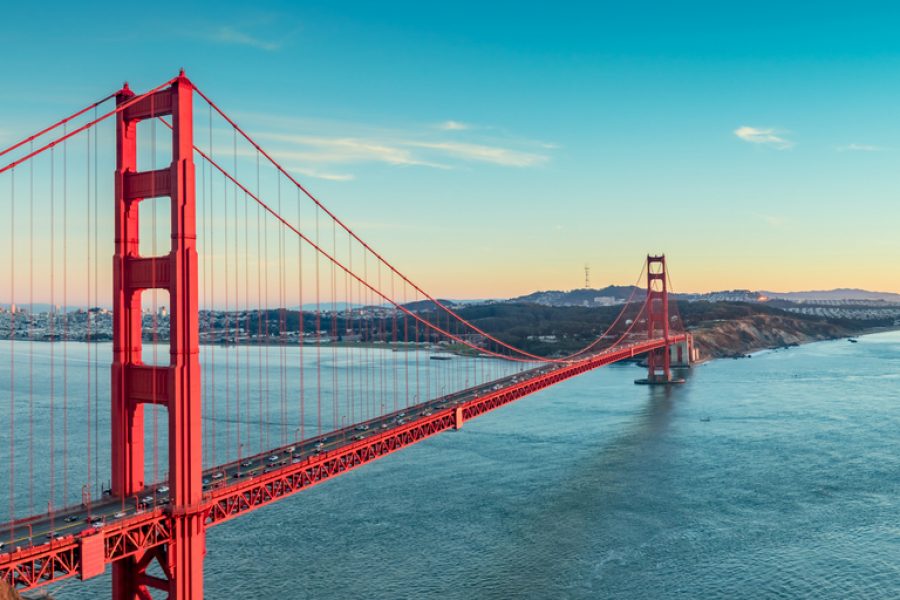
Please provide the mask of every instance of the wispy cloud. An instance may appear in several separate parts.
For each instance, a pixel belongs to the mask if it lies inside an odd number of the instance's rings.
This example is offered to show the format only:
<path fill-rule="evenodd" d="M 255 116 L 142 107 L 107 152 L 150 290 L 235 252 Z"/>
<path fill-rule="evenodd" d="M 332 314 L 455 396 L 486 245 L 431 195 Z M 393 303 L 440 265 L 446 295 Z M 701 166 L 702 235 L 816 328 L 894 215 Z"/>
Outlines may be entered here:
<path fill-rule="evenodd" d="M 448 142 L 406 142 L 412 146 L 432 150 L 457 158 L 469 161 L 475 161 L 513 167 L 527 167 L 539 165 L 548 161 L 549 157 L 545 155 L 519 151 L 501 147 L 470 143 Z"/>
<path fill-rule="evenodd" d="M 782 217 L 774 215 L 762 214 L 757 214 L 756 216 L 770 227 L 773 228 L 779 228 L 783 227 L 786 223 L 786 219 Z"/>
<path fill-rule="evenodd" d="M 268 51 L 274 51 L 278 50 L 282 47 L 282 43 L 249 34 L 232 26 L 224 25 L 210 31 L 202 36 L 211 41 L 223 44 L 247 46 Z"/>
<path fill-rule="evenodd" d="M 305 146 L 305 150 L 280 150 L 273 152 L 281 158 L 320 163 L 344 163 L 381 162 L 393 165 L 414 165 L 441 168 L 449 168 L 448 166 L 416 157 L 411 151 L 395 143 L 380 140 L 348 137 L 327 137 L 266 133 L 258 137 L 287 143 L 295 148 Z"/>
<path fill-rule="evenodd" d="M 437 128 L 446 131 L 461 131 L 470 129 L 471 127 L 469 124 L 458 121 L 452 120 L 448 120 L 438 125 Z"/>
<path fill-rule="evenodd" d="M 293 19 L 285 15 L 266 12 L 259 12 L 252 14 L 246 14 L 228 21 L 218 20 L 197 22 L 176 32 L 178 36 L 212 44 L 223 45 L 241 46 L 269 52 L 281 50 L 300 30 L 300 25 Z"/>
<path fill-rule="evenodd" d="M 289 171 L 302 176 L 331 181 L 350 181 L 356 178 L 353 174 L 345 173 L 337 173 L 327 172 L 301 167 L 296 167 L 290 166 L 285 168 Z"/>
<path fill-rule="evenodd" d="M 779 149 L 787 149 L 793 146 L 793 142 L 781 137 L 780 132 L 770 128 L 762 129 L 749 126 L 741 126 L 732 132 L 740 139 L 750 143 L 766 145 Z"/>
<path fill-rule="evenodd" d="M 852 143 L 847 145 L 837 147 L 836 150 L 840 152 L 848 151 L 859 152 L 879 152 L 888 150 L 888 148 L 874 145 Z"/>
<path fill-rule="evenodd" d="M 434 130 L 433 126 L 402 129 L 377 128 L 333 122 L 297 121 L 264 115 L 258 119 L 268 125 L 268 131 L 255 136 L 270 143 L 268 151 L 279 160 L 296 166 L 296 172 L 305 169 L 308 176 L 338 181 L 347 181 L 355 177 L 350 173 L 312 167 L 316 166 L 379 163 L 397 166 L 413 166 L 448 170 L 461 167 L 465 164 L 478 163 L 505 167 L 522 168 L 540 166 L 550 160 L 549 150 L 555 147 L 551 144 L 514 138 L 508 135 L 490 137 L 468 133 L 464 134 L 472 141 L 461 141 L 455 133 L 452 140 Z M 339 134 L 303 133 L 291 133 L 291 130 L 309 132 L 322 130 Z"/>

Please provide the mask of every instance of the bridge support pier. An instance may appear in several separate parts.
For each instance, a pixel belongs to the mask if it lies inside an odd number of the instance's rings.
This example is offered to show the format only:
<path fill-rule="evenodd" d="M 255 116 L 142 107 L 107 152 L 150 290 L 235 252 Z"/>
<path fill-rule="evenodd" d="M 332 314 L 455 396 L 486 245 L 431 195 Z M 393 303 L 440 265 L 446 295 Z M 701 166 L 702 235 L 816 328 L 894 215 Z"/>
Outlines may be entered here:
<path fill-rule="evenodd" d="M 151 597 L 149 587 L 166 591 L 170 600 L 203 600 L 203 558 L 205 551 L 205 532 L 202 502 L 202 449 L 198 314 L 198 263 L 196 245 L 195 177 L 193 160 L 192 107 L 193 86 L 182 72 L 171 86 L 143 98 L 117 113 L 117 163 L 115 193 L 115 251 L 113 272 L 114 316 L 112 382 L 112 492 L 124 502 L 145 490 L 143 404 L 154 403 L 168 408 L 169 514 L 171 541 L 166 547 L 153 548 L 113 564 L 113 600 L 144 600 Z M 142 335 L 141 293 L 149 289 L 167 289 L 170 303 L 170 350 L 168 366 L 145 365 L 141 359 Z M 141 200 L 168 196 L 171 200 L 171 248 L 167 255 L 143 258 L 139 253 L 139 208 Z M 142 120 L 154 119 L 170 115 L 173 139 L 171 165 L 156 171 L 137 172 L 137 124 Z M 156 560 L 165 578 L 150 576 L 145 570 Z M 116 97 L 119 105 L 135 97 L 126 86 Z"/>
<path fill-rule="evenodd" d="M 453 428 L 456 430 L 460 430 L 463 426 L 464 420 L 463 409 L 461 406 L 457 406 L 454 411 L 454 424 Z"/>
<path fill-rule="evenodd" d="M 685 340 L 680 342 L 675 343 L 669 346 L 670 362 L 671 367 L 676 368 L 690 368 L 696 359 L 696 349 L 694 348 L 692 335 L 688 334 Z"/>

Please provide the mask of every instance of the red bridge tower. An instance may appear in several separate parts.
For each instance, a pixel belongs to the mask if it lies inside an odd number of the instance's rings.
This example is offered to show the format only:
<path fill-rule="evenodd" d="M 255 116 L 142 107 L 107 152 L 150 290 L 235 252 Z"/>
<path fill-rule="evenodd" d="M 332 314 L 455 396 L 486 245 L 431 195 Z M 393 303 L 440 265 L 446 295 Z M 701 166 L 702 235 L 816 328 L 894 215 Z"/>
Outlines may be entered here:
<path fill-rule="evenodd" d="M 647 260 L 647 313 L 648 339 L 654 339 L 661 336 L 668 342 L 669 336 L 669 317 L 667 279 L 665 255 L 656 256 L 648 255 Z M 648 353 L 648 383 L 667 383 L 672 380 L 671 374 L 670 351 L 668 345 Z"/>
<path fill-rule="evenodd" d="M 672 377 L 672 350 L 674 346 L 670 342 L 670 323 L 668 289 L 668 280 L 665 255 L 647 255 L 647 302 L 646 306 L 647 334 L 648 340 L 663 338 L 665 345 L 650 351 L 647 356 L 648 370 L 648 378 L 636 380 L 635 383 L 654 385 L 661 384 L 684 383 L 683 379 Z M 679 344 L 677 366 L 686 366 L 690 364 L 691 341 L 689 335 L 685 343 Z"/>
<path fill-rule="evenodd" d="M 137 554 L 113 564 L 113 599 L 118 600 L 144 600 L 150 597 L 148 587 L 166 591 L 171 600 L 203 600 L 203 562 L 205 543 L 202 507 L 201 406 L 198 331 L 198 263 L 196 247 L 195 184 L 193 157 L 192 110 L 193 85 L 182 73 L 169 88 L 153 93 L 117 114 L 117 161 L 115 192 L 115 252 L 113 268 L 113 295 L 114 315 L 112 381 L 112 493 L 128 502 L 147 486 L 144 475 L 144 404 L 155 403 L 168 408 L 168 439 L 171 543 Z M 170 299 L 170 360 L 167 366 L 149 366 L 142 362 L 141 293 L 149 289 L 166 289 Z M 142 200 L 157 197 L 171 198 L 171 250 L 164 256 L 143 257 L 139 251 L 139 208 Z M 171 115 L 173 134 L 171 166 L 153 171 L 137 171 L 137 126 L 140 121 Z M 135 96 L 126 84 L 116 97 L 120 105 Z M 164 579 L 146 573 L 154 559 L 159 563 Z"/>

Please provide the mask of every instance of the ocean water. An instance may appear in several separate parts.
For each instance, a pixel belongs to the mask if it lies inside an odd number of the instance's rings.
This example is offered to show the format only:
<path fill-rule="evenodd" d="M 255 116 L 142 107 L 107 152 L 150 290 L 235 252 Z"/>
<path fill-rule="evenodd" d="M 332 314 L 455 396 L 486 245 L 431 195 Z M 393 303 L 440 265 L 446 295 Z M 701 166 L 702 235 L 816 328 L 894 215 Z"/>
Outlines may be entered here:
<path fill-rule="evenodd" d="M 793 599 L 900 598 L 900 333 L 863 336 L 857 345 L 841 340 L 755 354 L 751 359 L 713 361 L 692 369 L 685 384 L 664 389 L 633 385 L 641 373 L 635 366 L 610 366 L 576 378 L 465 424 L 461 431 L 446 433 L 209 532 L 205 574 L 207 598 L 310 598 L 571 599 L 778 598 Z M 61 585 L 55 592 L 59 600 L 108 596 L 107 577 Z"/>

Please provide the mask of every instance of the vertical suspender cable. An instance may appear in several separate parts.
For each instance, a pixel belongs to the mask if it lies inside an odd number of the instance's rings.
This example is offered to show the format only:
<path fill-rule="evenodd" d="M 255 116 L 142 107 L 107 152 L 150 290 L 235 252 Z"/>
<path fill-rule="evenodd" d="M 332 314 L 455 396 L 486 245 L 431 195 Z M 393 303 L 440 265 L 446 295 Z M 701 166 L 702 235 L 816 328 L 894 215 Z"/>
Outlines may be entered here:
<path fill-rule="evenodd" d="M 34 162 L 30 160 L 29 165 L 30 182 L 29 187 L 29 311 L 28 326 L 29 348 L 29 437 L 28 441 L 29 473 L 29 514 L 35 514 L 34 495 L 34 472 L 33 468 L 34 454 L 34 447 L 33 370 L 34 348 L 34 211 Z"/>
<path fill-rule="evenodd" d="M 391 361 L 393 364 L 393 378 L 392 411 L 397 411 L 398 387 L 398 374 L 399 364 L 395 355 L 392 355 Z M 397 325 L 397 309 L 391 308 L 392 328 L 392 346 L 396 352 L 398 344 Z M 395 276 L 391 273 L 391 296 L 396 298 L 395 287 Z"/>
<path fill-rule="evenodd" d="M 235 397 L 236 448 L 238 460 L 242 460 L 242 430 L 241 423 L 242 415 L 241 411 L 240 354 L 239 338 L 240 330 L 239 295 L 239 229 L 238 206 L 238 187 L 232 183 L 234 210 L 233 214 L 234 222 L 233 242 L 234 254 L 234 327 Z M 237 144 L 236 133 L 233 137 L 233 174 L 237 178 Z"/>
<path fill-rule="evenodd" d="M 365 290 L 365 304 L 367 308 L 367 313 L 365 321 L 367 345 L 364 350 L 364 359 L 365 377 L 364 381 L 365 397 L 364 412 L 360 416 L 361 420 L 367 420 L 371 415 L 371 405 L 372 385 L 370 381 L 370 359 L 372 351 L 372 347 L 371 322 L 373 318 L 372 307 L 368 290 Z M 368 282 L 368 256 L 365 252 L 363 255 L 363 277 L 364 281 Z"/>
<path fill-rule="evenodd" d="M 223 175 L 223 223 L 222 227 L 223 249 L 221 262 L 223 266 L 224 274 L 224 325 L 225 329 L 224 336 L 225 369 L 224 382 L 225 406 L 224 412 L 225 462 L 232 460 L 231 443 L 231 344 L 229 337 L 231 333 L 230 301 L 229 258 L 228 195 L 229 182 Z"/>
<path fill-rule="evenodd" d="M 93 230 L 94 242 L 94 276 L 93 280 L 94 290 L 94 301 L 99 304 L 99 215 L 99 189 L 98 176 L 99 162 L 98 151 L 99 147 L 98 134 L 96 129 L 94 133 L 93 158 L 93 196 L 94 208 L 93 212 L 94 224 Z M 94 452 L 94 479 L 95 495 L 101 495 L 99 460 L 99 378 L 99 358 L 95 349 L 94 358 Z M 96 120 L 98 110 L 94 108 L 94 120 Z"/>
<path fill-rule="evenodd" d="M 10 187 L 11 193 L 9 230 L 10 255 L 11 259 L 10 268 L 10 319 L 11 323 L 10 344 L 10 380 L 9 401 L 10 405 L 9 416 L 9 441 L 10 447 L 9 458 L 9 519 L 11 523 L 15 520 L 15 496 L 13 492 L 15 488 L 15 415 L 16 389 L 15 366 L 15 355 L 17 332 L 17 326 L 16 322 L 17 312 L 15 291 L 16 287 L 16 265 L 15 208 L 16 204 L 15 183 L 15 169 L 11 169 L 10 174 Z M 10 540 L 14 539 L 13 527 L 10 531 Z"/>
<path fill-rule="evenodd" d="M 228 196 L 229 182 L 223 175 L 222 183 L 223 203 L 222 208 L 223 220 L 222 229 L 223 250 L 220 255 L 224 273 L 224 354 L 225 365 L 224 384 L 225 405 L 224 412 L 224 427 L 225 449 L 223 463 L 232 460 L 233 455 L 231 450 L 231 342 L 229 338 L 231 331 L 230 303 L 229 256 Z"/>
<path fill-rule="evenodd" d="M 285 234 L 284 224 L 278 223 L 279 236 L 280 296 L 279 309 L 280 313 L 280 338 L 282 405 L 284 437 L 284 444 L 288 439 L 287 413 L 288 409 L 287 402 L 288 398 L 287 389 L 287 351 L 286 346 L 287 320 L 286 275 Z M 279 205 L 281 205 L 281 180 L 279 176 Z"/>
<path fill-rule="evenodd" d="M 200 312 L 206 319 L 201 318 L 199 325 L 199 342 L 209 337 L 209 300 L 207 282 L 209 276 L 208 271 L 207 257 L 208 251 L 206 245 L 208 226 L 208 203 L 206 183 L 206 161 L 200 161 L 200 188 L 201 206 L 200 229 L 202 233 L 202 240 L 198 240 L 198 247 L 200 267 L 202 272 Z M 209 404 L 209 392 L 206 385 L 201 387 L 202 399 L 202 410 L 205 420 L 209 421 L 211 416 Z M 204 426 L 202 433 L 202 451 L 205 463 L 209 465 L 209 427 Z M 209 361 L 202 357 L 201 365 L 203 382 L 208 381 L 209 375 Z"/>
<path fill-rule="evenodd" d="M 63 427 L 63 448 L 62 452 L 63 464 L 63 487 L 62 498 L 64 507 L 68 502 L 68 339 L 69 335 L 68 326 L 68 293 L 67 286 L 68 282 L 67 271 L 68 233 L 67 152 L 68 140 L 62 143 L 63 154 L 62 161 L 62 210 L 63 246 L 62 250 L 63 266 L 62 270 L 63 290 L 62 315 L 58 315 L 55 299 L 51 300 L 52 310 L 52 322 L 56 327 L 58 320 L 62 320 L 63 372 L 62 393 L 63 403 L 62 407 Z M 53 263 L 53 256 L 55 252 L 54 241 L 51 241 L 51 264 Z M 52 285 L 54 277 L 53 273 L 54 269 L 51 265 L 51 284 Z M 64 136 L 68 126 L 64 125 Z M 55 240 L 55 234 L 51 234 L 51 239 Z M 51 498 L 55 498 L 55 494 L 51 493 Z M 51 214 L 51 221 L 56 220 Z M 51 393 L 51 404 L 53 395 Z M 54 412 L 51 405 L 51 412 Z"/>
<path fill-rule="evenodd" d="M 403 317 L 404 345 L 404 365 L 405 387 L 405 405 L 409 405 L 409 370 L 410 358 L 409 336 L 408 317 L 404 312 Z M 403 286 L 403 293 L 404 303 L 408 303 L 408 287 L 406 282 L 402 282 Z"/>
<path fill-rule="evenodd" d="M 299 426 L 300 440 L 305 439 L 305 384 L 304 380 L 305 366 L 303 360 L 303 353 L 305 328 L 303 292 L 302 240 L 298 240 L 297 260 L 298 264 L 298 346 L 299 356 L 298 360 L 299 366 L 299 384 L 300 388 L 299 393 Z M 297 227 L 300 228 L 301 214 L 301 192 L 297 189 Z"/>
<path fill-rule="evenodd" d="M 321 322 L 320 269 L 320 252 L 315 252 L 315 263 L 316 315 L 315 319 L 316 359 L 317 403 L 317 436 L 321 436 L 322 432 L 321 381 Z M 316 245 L 320 247 L 319 210 L 315 214 L 316 238 Z"/>
<path fill-rule="evenodd" d="M 223 250 L 219 261 L 224 271 L 225 293 L 224 305 L 225 313 L 225 329 L 223 338 L 225 345 L 225 378 L 224 376 L 225 396 L 224 424 L 225 430 L 225 455 L 223 462 L 231 461 L 231 344 L 228 338 L 231 333 L 231 317 L 229 311 L 230 305 L 228 301 L 230 294 L 228 275 L 228 181 L 223 175 L 222 180 L 222 212 L 224 219 L 222 226 L 222 240 Z"/>
<path fill-rule="evenodd" d="M 250 432 L 251 412 L 251 378 L 250 374 L 251 358 L 250 334 L 251 330 L 250 303 L 250 263 L 249 230 L 249 201 L 245 191 L 244 196 L 244 260 L 245 264 L 244 273 L 244 324 L 245 346 L 245 398 L 246 424 L 245 438 L 249 449 L 251 436 Z"/>
<path fill-rule="evenodd" d="M 216 348 L 218 344 L 218 333 L 214 331 L 209 350 L 210 354 L 209 362 L 210 366 L 210 398 L 209 402 L 211 407 L 210 415 L 211 431 L 210 439 L 211 447 L 211 465 L 217 465 L 217 422 L 219 418 L 216 403 Z M 216 263 L 214 259 L 216 247 L 215 242 L 215 232 L 217 228 L 214 221 L 215 194 L 213 169 L 209 169 L 209 185 L 208 190 L 210 201 L 209 232 L 208 236 L 210 259 L 209 263 L 210 283 L 210 296 L 209 307 L 211 311 L 216 309 Z M 209 107 L 209 157 L 213 157 L 214 150 L 213 143 L 212 108 Z M 215 322 L 217 327 L 219 322 L 216 318 Z M 211 329 L 214 322 L 211 318 Z"/>
<path fill-rule="evenodd" d="M 256 338 L 258 353 L 258 382 L 259 386 L 258 393 L 259 415 L 259 446 L 260 452 L 267 450 L 268 430 L 267 415 L 264 411 L 263 385 L 264 380 L 263 365 L 262 312 L 262 262 L 261 241 L 262 237 L 260 228 L 261 208 L 258 203 L 256 207 L 257 225 L 256 235 L 257 249 L 256 255 L 257 259 L 257 280 L 256 301 L 257 309 Z M 257 198 L 261 192 L 260 172 L 260 157 L 258 151 L 256 157 Z"/>
<path fill-rule="evenodd" d="M 50 148 L 50 192 L 49 196 L 50 243 L 49 272 L 50 288 L 49 330 L 50 335 L 49 360 L 50 371 L 49 384 L 49 447 L 50 451 L 49 462 L 50 469 L 48 510 L 53 520 L 53 502 L 55 498 L 55 454 L 56 450 L 55 435 L 55 350 L 56 344 L 54 338 L 57 320 L 55 290 L 55 206 L 56 202 L 55 159 L 55 148 Z"/>
<path fill-rule="evenodd" d="M 91 246 L 92 242 L 91 169 L 91 137 L 93 130 L 89 129 L 86 137 L 85 168 L 86 193 L 87 237 L 86 252 L 87 258 L 86 265 L 87 305 L 88 311 L 86 316 L 87 388 L 86 406 L 87 430 L 87 443 L 86 480 L 85 485 L 82 489 L 82 497 L 90 495 L 92 472 L 92 438 L 93 434 L 92 425 L 92 374 L 92 315 L 91 311 L 92 303 L 92 250 Z"/>
<path fill-rule="evenodd" d="M 421 350 L 419 346 L 419 322 L 413 322 L 414 329 L 416 365 L 415 370 L 416 380 L 415 393 L 411 402 L 414 404 L 418 403 L 421 392 L 420 384 L 421 362 Z M 416 307 L 418 304 L 419 294 L 417 290 L 414 294 L 414 300 Z"/>
<path fill-rule="evenodd" d="M 285 377 L 284 373 L 285 363 L 283 340 L 284 326 L 283 322 L 284 314 L 283 289 L 284 280 L 283 273 L 283 256 L 282 247 L 283 229 L 280 223 L 275 223 L 278 230 L 278 286 L 279 290 L 278 299 L 278 311 L 279 317 L 278 321 L 279 333 L 279 382 L 280 404 L 280 437 L 282 446 L 287 443 L 286 430 L 286 414 Z M 276 170 L 277 204 L 279 214 L 282 214 L 281 179 Z"/>
<path fill-rule="evenodd" d="M 386 405 L 385 398 L 385 352 L 379 348 L 378 352 L 379 358 L 379 404 L 377 408 L 376 415 L 381 415 L 384 411 Z M 384 316 L 381 310 L 383 304 L 379 302 L 378 320 L 379 326 L 379 341 L 385 341 L 384 328 Z M 378 289 L 382 290 L 381 264 L 377 262 L 377 275 Z"/>
<path fill-rule="evenodd" d="M 332 378 L 331 397 L 332 395 L 332 429 L 340 423 L 338 396 L 337 355 L 337 346 L 336 342 L 337 338 L 336 293 L 336 272 L 334 262 L 331 262 L 331 319 L 330 336 L 332 353 L 332 364 L 331 368 Z M 336 242 L 336 225 L 332 221 L 332 255 L 336 256 L 337 245 Z"/>
<path fill-rule="evenodd" d="M 345 332 L 349 330 L 350 336 L 350 343 L 346 347 L 348 366 L 347 370 L 348 384 L 348 412 L 350 421 L 354 423 L 356 419 L 355 402 L 355 367 L 354 360 L 359 344 L 352 341 L 354 339 L 353 328 L 354 315 L 355 313 L 353 303 L 353 289 L 354 283 L 347 278 L 345 273 L 347 311 L 345 312 L 348 316 L 345 322 Z M 349 269 L 353 271 L 353 256 L 352 239 L 348 236 L 347 240 L 348 262 Z"/>
<path fill-rule="evenodd" d="M 263 233 L 263 291 L 264 303 L 263 320 L 264 334 L 263 343 L 265 344 L 264 365 L 265 376 L 264 383 L 266 406 L 267 425 L 266 430 L 266 450 L 271 447 L 270 439 L 271 417 L 270 387 L 269 382 L 271 376 L 269 356 L 270 355 L 269 340 L 269 335 L 270 331 L 269 324 L 269 263 L 268 259 L 269 251 L 269 247 L 268 224 L 264 219 L 262 223 Z"/>

